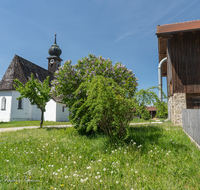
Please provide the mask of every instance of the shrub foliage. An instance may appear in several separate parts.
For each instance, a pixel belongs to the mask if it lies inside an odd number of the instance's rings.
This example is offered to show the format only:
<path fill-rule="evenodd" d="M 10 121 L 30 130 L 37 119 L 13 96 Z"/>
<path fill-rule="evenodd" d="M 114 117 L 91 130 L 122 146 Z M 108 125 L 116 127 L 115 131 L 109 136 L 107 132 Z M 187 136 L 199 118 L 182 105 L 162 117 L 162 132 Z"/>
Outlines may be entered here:
<path fill-rule="evenodd" d="M 134 95 L 138 85 L 137 80 L 134 73 L 119 62 L 112 66 L 112 62 L 110 59 L 106 59 L 101 56 L 97 57 L 95 55 L 89 54 L 89 56 L 78 60 L 78 64 L 72 65 L 70 60 L 65 62 L 65 64 L 56 71 L 55 76 L 55 80 L 52 81 L 52 90 L 51 92 L 58 96 L 66 105 L 70 111 L 70 120 L 75 124 L 77 128 L 81 127 L 88 131 L 91 130 L 96 130 L 97 126 L 103 125 L 101 124 L 107 122 L 111 119 L 112 126 L 119 126 L 118 122 L 122 122 L 122 116 L 118 118 L 113 116 L 112 120 L 110 117 L 111 113 L 123 112 L 124 109 L 123 104 L 126 106 L 128 99 L 130 102 Z M 119 133 L 115 131 L 107 134 L 117 135 Z M 126 122 L 126 118 L 123 119 L 124 127 Z M 104 84 L 100 85 L 100 80 Z M 95 92 L 95 94 L 91 94 L 91 92 Z M 111 94 L 114 95 L 113 96 L 111 100 Z M 103 115 L 106 117 L 109 117 L 104 119 Z M 115 88 L 110 87 L 115 85 Z M 93 102 L 90 98 L 93 97 Z M 111 127 L 109 130 L 113 129 Z M 105 125 L 108 126 L 108 123 Z M 94 124 L 94 127 L 91 125 Z M 97 116 L 99 117 L 97 120 Z M 110 84 L 111 86 L 107 85 Z"/>
<path fill-rule="evenodd" d="M 115 139 L 121 139 L 126 137 L 128 133 L 128 128 L 131 121 L 133 117 L 133 109 L 134 107 L 132 99 L 126 97 L 126 91 L 121 87 L 112 79 L 107 79 L 102 76 L 98 76 L 93 78 L 91 82 L 86 82 L 82 83 L 75 93 L 75 97 L 77 100 L 72 107 L 73 110 L 78 109 L 75 116 L 71 122 L 77 124 L 77 128 L 85 127 L 87 131 L 93 130 L 95 131 L 99 128 L 105 132 L 110 138 Z M 79 98 L 79 91 L 86 92 L 87 96 L 86 100 Z"/>

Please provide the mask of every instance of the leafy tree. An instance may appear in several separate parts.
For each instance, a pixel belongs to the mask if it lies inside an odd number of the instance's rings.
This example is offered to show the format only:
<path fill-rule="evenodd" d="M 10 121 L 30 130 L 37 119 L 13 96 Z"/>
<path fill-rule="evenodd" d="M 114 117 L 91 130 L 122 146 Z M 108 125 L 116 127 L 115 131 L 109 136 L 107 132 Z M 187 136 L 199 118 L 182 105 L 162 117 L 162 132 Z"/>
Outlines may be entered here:
<path fill-rule="evenodd" d="M 28 98 L 31 104 L 32 105 L 36 105 L 39 110 L 40 108 L 41 112 L 41 117 L 40 128 L 42 128 L 43 122 L 43 116 L 45 111 L 45 107 L 47 103 L 51 98 L 50 94 L 49 96 L 50 91 L 49 82 L 49 77 L 42 83 L 40 83 L 36 78 L 35 80 L 33 74 L 31 74 L 31 79 L 25 84 L 21 83 L 18 79 L 16 79 L 13 81 L 17 84 L 12 86 L 14 86 L 16 90 L 20 92 L 20 97 L 17 98 L 17 100 L 24 98 Z"/>
<path fill-rule="evenodd" d="M 165 117 L 167 114 L 168 113 L 167 104 L 165 101 L 160 101 L 160 100 L 155 91 L 159 89 L 159 87 L 154 87 L 156 86 L 152 87 L 151 87 L 145 90 L 146 89 L 142 89 L 136 92 L 135 95 L 134 100 L 136 104 L 135 105 L 135 109 L 136 113 L 137 113 L 144 119 L 148 119 L 149 117 L 147 113 L 146 106 L 148 105 L 152 105 L 156 106 L 157 112 L 157 116 L 160 117 Z M 167 98 L 163 91 L 162 92 L 164 98 Z"/>
<path fill-rule="evenodd" d="M 114 82 L 122 88 L 123 88 L 127 99 L 131 99 L 134 95 L 138 85 L 137 80 L 134 73 L 130 70 L 125 67 L 125 66 L 118 62 L 114 65 L 112 65 L 112 61 L 110 59 L 106 59 L 101 56 L 97 57 L 95 55 L 89 54 L 89 56 L 78 60 L 78 64 L 72 65 L 70 60 L 65 62 L 65 64 L 58 69 L 55 74 L 55 80 L 52 81 L 52 88 L 51 92 L 61 99 L 66 105 L 69 109 L 70 113 L 71 113 L 69 117 L 72 122 L 77 126 L 75 127 L 80 127 L 80 118 L 85 117 L 84 119 L 85 123 L 81 125 L 86 131 L 87 128 L 85 124 L 92 121 L 92 117 L 91 114 L 86 107 L 79 112 L 78 111 L 81 106 L 87 100 L 88 96 L 88 91 L 85 89 L 79 89 L 79 86 L 83 83 L 87 82 L 91 82 L 94 77 L 98 76 L 102 76 L 108 79 L 113 79 Z M 79 104 L 76 102 L 80 100 Z M 77 118 L 77 111 L 79 116 Z M 79 90 L 77 95 L 77 89 Z M 76 91 L 76 96 L 74 95 Z M 87 115 L 84 114 L 87 113 Z"/>
<path fill-rule="evenodd" d="M 157 117 L 161 118 L 165 118 L 168 114 L 168 105 L 166 101 L 164 101 L 160 102 L 156 107 L 157 111 L 156 115 L 157 113 Z"/>
<path fill-rule="evenodd" d="M 95 76 L 91 82 L 83 82 L 79 87 L 74 94 L 77 101 L 73 104 L 72 109 L 78 109 L 75 116 L 71 122 L 77 123 L 77 119 L 79 125 L 77 128 L 81 129 L 81 126 L 85 126 L 87 131 L 93 130 L 95 131 L 99 128 L 105 132 L 112 140 L 121 139 L 127 137 L 129 124 L 133 117 L 133 111 L 134 105 L 132 99 L 127 97 L 126 91 L 121 87 L 111 78 L 106 78 L 102 76 Z M 79 92 L 81 91 L 87 93 L 87 98 L 86 100 L 79 98 Z"/>

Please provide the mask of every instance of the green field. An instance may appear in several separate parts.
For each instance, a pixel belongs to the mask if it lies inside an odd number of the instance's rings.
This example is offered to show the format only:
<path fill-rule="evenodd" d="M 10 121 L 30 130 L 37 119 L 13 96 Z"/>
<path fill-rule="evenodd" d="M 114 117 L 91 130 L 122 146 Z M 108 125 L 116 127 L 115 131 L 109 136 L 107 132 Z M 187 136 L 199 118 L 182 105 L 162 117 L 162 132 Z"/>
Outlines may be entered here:
<path fill-rule="evenodd" d="M 125 142 L 112 145 L 106 135 L 101 134 L 89 136 L 82 136 L 78 134 L 73 127 L 60 129 L 54 128 L 32 129 L 28 129 L 12 132 L 0 133 L 0 189 L 80 189 L 84 189 L 88 190 L 93 189 L 129 189 L 127 190 L 136 189 L 171 189 L 200 189 L 200 152 L 183 131 L 181 127 L 174 127 L 170 122 L 157 125 L 143 125 L 131 127 L 131 137 Z"/>

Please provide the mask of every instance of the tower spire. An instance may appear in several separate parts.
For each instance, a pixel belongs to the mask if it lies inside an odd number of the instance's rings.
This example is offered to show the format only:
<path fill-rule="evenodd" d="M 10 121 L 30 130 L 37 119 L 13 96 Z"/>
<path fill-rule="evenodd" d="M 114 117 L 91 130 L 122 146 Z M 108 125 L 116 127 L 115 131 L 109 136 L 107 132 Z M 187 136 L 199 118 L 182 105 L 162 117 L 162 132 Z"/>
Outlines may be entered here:
<path fill-rule="evenodd" d="M 55 40 L 53 45 L 49 48 L 48 52 L 50 56 L 48 58 L 47 56 L 48 62 L 48 71 L 51 71 L 49 72 L 53 73 L 57 70 L 60 65 L 61 67 L 61 63 L 62 59 L 61 60 L 60 56 L 62 52 L 62 51 L 59 47 L 56 42 L 56 38 L 57 34 L 55 32 Z"/>
<path fill-rule="evenodd" d="M 54 44 L 58 44 L 56 42 L 56 35 L 57 35 L 55 31 L 55 39 Z"/>

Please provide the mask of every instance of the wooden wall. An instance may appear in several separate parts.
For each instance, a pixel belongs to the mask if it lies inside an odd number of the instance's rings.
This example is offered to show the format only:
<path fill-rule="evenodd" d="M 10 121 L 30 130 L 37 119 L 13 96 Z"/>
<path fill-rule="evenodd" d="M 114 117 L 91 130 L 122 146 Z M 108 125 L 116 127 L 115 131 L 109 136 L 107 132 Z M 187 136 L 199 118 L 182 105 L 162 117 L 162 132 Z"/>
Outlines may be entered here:
<path fill-rule="evenodd" d="M 171 45 L 169 38 L 167 41 L 167 89 L 168 97 L 172 95 L 173 93 L 173 88 L 172 73 L 172 67 L 171 56 L 171 52 L 170 43 Z"/>
<path fill-rule="evenodd" d="M 167 81 L 168 85 L 170 85 L 170 80 L 172 80 L 172 87 L 173 93 L 200 93 L 200 32 L 190 32 L 186 33 L 182 33 L 174 34 L 167 42 L 167 54 L 168 58 L 167 69 L 167 75 L 168 80 Z"/>

